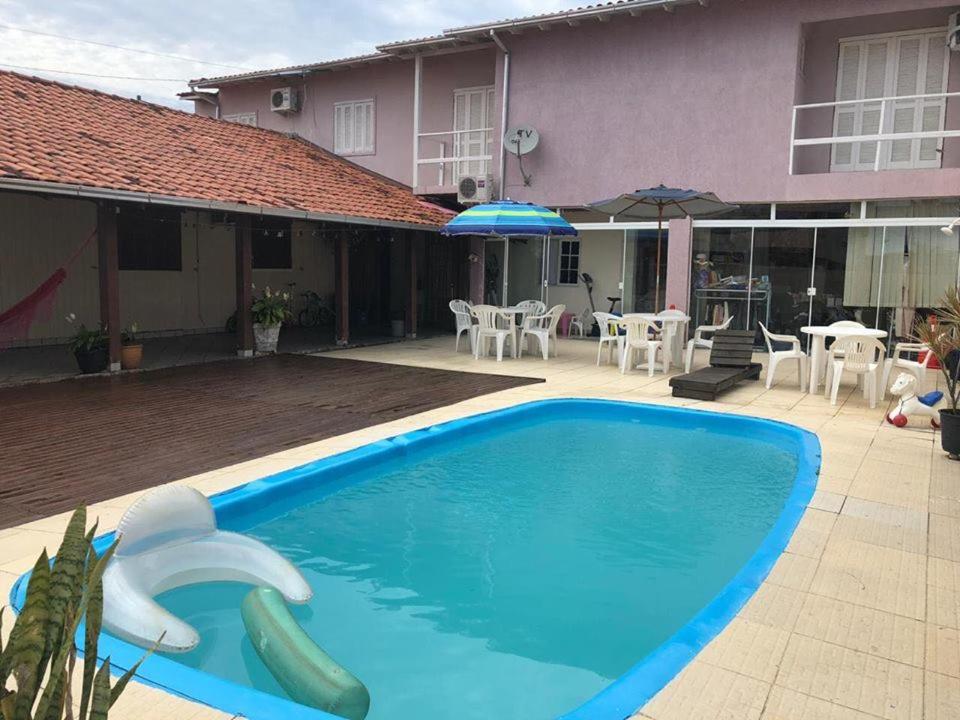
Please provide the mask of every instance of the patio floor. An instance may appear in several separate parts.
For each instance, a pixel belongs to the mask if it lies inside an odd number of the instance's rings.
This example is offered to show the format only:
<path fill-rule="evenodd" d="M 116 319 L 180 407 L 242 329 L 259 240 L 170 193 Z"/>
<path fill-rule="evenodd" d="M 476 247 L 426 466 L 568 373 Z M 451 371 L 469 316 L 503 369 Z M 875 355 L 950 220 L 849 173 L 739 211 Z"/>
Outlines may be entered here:
<path fill-rule="evenodd" d="M 452 338 L 435 339 L 338 352 L 333 356 L 415 367 L 541 378 L 547 381 L 439 405 L 427 411 L 356 430 L 338 429 L 338 436 L 300 445 L 263 457 L 180 480 L 207 493 L 219 492 L 252 479 L 389 436 L 468 415 L 531 400 L 558 397 L 596 397 L 684 406 L 784 420 L 816 432 L 823 447 L 823 463 L 816 493 L 788 547 L 753 598 L 723 632 L 674 680 L 634 716 L 636 720 L 954 720 L 960 716 L 960 463 L 949 461 L 939 448 L 939 436 L 919 423 L 900 430 L 882 422 L 891 399 L 872 410 L 852 385 L 844 384 L 837 407 L 819 394 L 800 394 L 790 368 L 780 368 L 776 384 L 769 391 L 759 382 L 747 382 L 713 402 L 673 399 L 665 375 L 621 374 L 613 366 L 595 366 L 596 346 L 593 342 L 560 340 L 560 357 L 546 361 L 528 356 L 519 361 L 474 360 L 465 351 L 454 355 Z M 56 544 L 67 517 L 63 514 L 0 532 L 0 592 L 31 565 L 42 546 Z M 228 715 L 134 683 L 111 712 L 111 718 L 137 720 L 148 703 L 152 720 L 227 720 Z M 91 511 L 109 529 L 139 492 L 98 503 Z"/>
<path fill-rule="evenodd" d="M 283 354 L 246 361 L 228 361 L 115 376 L 102 376 L 0 389 L 0 402 L 5 420 L 0 426 L 0 467 L 5 478 L 0 489 L 0 529 L 68 510 L 81 503 L 92 503 L 226 466 L 481 395 L 534 382 L 529 379 L 463 373 L 312 356 Z"/>

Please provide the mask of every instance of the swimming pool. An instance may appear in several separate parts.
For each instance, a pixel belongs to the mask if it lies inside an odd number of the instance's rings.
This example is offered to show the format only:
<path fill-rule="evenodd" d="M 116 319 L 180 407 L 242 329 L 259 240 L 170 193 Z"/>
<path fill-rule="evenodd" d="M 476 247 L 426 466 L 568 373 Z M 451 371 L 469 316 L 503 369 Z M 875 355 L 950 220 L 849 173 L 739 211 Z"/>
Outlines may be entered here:
<path fill-rule="evenodd" d="M 463 718 L 588 718 L 619 720 L 649 699 L 724 626 L 755 590 L 787 542 L 813 490 L 820 449 L 814 436 L 791 426 L 753 418 L 607 401 L 560 400 L 532 403 L 411 433 L 254 482 L 214 498 L 220 526 L 262 539 L 295 563 L 314 587 L 314 600 L 292 612 L 315 640 L 368 686 L 372 700 L 369 720 Z M 247 586 L 207 584 L 167 592 L 159 602 L 201 631 L 201 645 L 191 653 L 150 658 L 141 676 L 174 692 L 250 718 L 331 716 L 291 703 L 260 662 L 245 634 L 239 610 Z M 111 637 L 100 648 L 123 668 L 142 652 Z"/>

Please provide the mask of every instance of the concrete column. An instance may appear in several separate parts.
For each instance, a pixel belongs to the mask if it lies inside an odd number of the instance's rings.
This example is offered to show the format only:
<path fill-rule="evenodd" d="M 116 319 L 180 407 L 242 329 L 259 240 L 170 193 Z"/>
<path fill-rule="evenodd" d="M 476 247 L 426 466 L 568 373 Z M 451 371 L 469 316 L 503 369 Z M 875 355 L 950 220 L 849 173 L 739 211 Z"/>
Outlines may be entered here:
<path fill-rule="evenodd" d="M 669 233 L 666 280 L 665 301 L 667 309 L 673 304 L 680 310 L 688 311 L 690 302 L 690 281 L 692 257 L 692 220 L 687 218 L 669 221 Z"/>
<path fill-rule="evenodd" d="M 418 248 L 421 244 L 421 232 L 407 231 L 408 292 L 405 316 L 406 320 L 406 333 L 408 338 L 416 338 L 418 329 L 418 279 L 417 258 Z"/>
<path fill-rule="evenodd" d="M 247 215 L 236 215 L 235 233 L 236 250 L 235 254 L 236 274 L 236 316 L 237 354 L 241 357 L 252 357 L 254 353 L 254 342 L 251 310 L 252 300 L 252 241 L 251 218 Z"/>
<path fill-rule="evenodd" d="M 350 288 L 349 283 L 349 242 L 345 233 L 341 233 L 337 239 L 336 252 L 336 261 L 337 265 L 336 276 L 336 341 L 338 346 L 345 346 L 349 344 L 349 316 L 350 312 L 349 301 Z"/>
<path fill-rule="evenodd" d="M 121 334 L 119 306 L 119 273 L 117 219 L 118 208 L 113 205 L 100 203 L 98 206 L 97 215 L 99 284 L 100 296 L 100 323 L 107 330 L 109 362 L 108 366 L 109 372 L 119 372 L 121 368 Z"/>

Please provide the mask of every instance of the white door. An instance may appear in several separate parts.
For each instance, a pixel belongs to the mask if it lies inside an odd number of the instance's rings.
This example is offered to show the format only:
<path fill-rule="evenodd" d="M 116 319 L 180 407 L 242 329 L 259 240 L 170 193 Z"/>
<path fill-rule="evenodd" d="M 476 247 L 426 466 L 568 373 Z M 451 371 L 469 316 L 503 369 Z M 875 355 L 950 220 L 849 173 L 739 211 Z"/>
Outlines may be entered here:
<path fill-rule="evenodd" d="M 947 83 L 947 51 L 942 30 L 870 37 L 840 42 L 836 96 L 837 101 L 878 99 L 878 101 L 837 106 L 834 119 L 834 135 L 838 137 L 875 134 L 880 130 L 881 104 L 878 98 L 945 92 Z M 938 98 L 889 102 L 883 112 L 884 132 L 908 132 L 943 129 L 945 100 Z M 893 169 L 939 167 L 941 141 L 930 139 L 887 142 L 881 149 L 880 167 Z M 871 170 L 875 167 L 877 142 L 855 143 L 839 143 L 833 146 L 831 169 L 837 171 Z"/>
<path fill-rule="evenodd" d="M 480 87 L 454 90 L 454 156 L 459 157 L 479 158 L 492 155 L 492 135 L 494 100 L 494 87 Z M 489 172 L 490 162 L 487 158 L 455 162 L 454 177 L 455 183 L 462 175 L 483 175 Z"/>

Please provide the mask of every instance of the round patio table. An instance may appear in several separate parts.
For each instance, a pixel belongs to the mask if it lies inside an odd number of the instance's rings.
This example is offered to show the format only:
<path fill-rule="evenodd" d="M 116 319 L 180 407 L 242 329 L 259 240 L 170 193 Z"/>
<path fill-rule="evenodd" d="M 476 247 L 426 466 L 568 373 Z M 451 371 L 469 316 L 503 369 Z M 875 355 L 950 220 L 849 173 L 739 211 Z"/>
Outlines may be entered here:
<path fill-rule="evenodd" d="M 826 365 L 826 338 L 865 337 L 880 339 L 886 338 L 888 333 L 882 330 L 862 327 L 810 326 L 803 326 L 800 331 L 811 337 L 810 374 L 808 389 L 811 393 L 818 392 L 822 375 Z"/>

